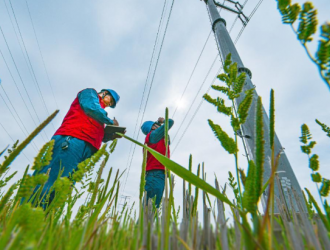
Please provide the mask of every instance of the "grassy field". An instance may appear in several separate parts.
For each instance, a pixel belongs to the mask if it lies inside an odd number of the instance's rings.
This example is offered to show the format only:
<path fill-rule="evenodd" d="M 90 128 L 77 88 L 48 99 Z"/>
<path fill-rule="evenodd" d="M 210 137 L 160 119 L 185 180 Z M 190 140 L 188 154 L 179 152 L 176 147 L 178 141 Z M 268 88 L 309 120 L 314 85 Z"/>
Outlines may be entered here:
<path fill-rule="evenodd" d="M 48 178 L 48 174 L 28 175 L 28 166 L 22 178 L 9 188 L 7 184 L 16 173 L 9 175 L 11 163 L 44 127 L 56 116 L 57 110 L 22 143 L 13 145 L 11 149 L 1 152 L 5 159 L 0 166 L 1 181 L 0 220 L 0 249 L 227 249 L 330 249 L 330 209 L 326 201 L 319 206 L 307 188 L 304 200 L 299 199 L 298 190 L 288 189 L 289 201 L 285 199 L 276 171 L 280 152 L 274 152 L 274 94 L 272 90 L 270 109 L 270 137 L 272 152 L 272 170 L 270 178 L 263 185 L 264 142 L 263 138 L 262 105 L 261 98 L 257 96 L 256 121 L 256 143 L 255 147 L 257 154 L 255 161 L 250 160 L 246 175 L 237 165 L 232 168 L 236 171 L 236 180 L 232 173 L 229 174 L 229 183 L 235 194 L 235 200 L 230 200 L 226 194 L 227 188 L 215 179 L 212 185 L 206 182 L 206 174 L 203 165 L 199 166 L 196 174 L 191 172 L 192 162 L 191 158 L 186 168 L 127 136 L 123 135 L 124 138 L 144 148 L 144 159 L 141 174 L 138 213 L 134 212 L 134 205 L 117 210 L 121 173 L 110 170 L 105 181 L 101 177 L 110 155 L 114 152 L 117 141 L 113 141 L 110 145 L 104 144 L 98 152 L 90 158 L 79 164 L 77 170 L 68 178 L 58 178 L 53 187 L 55 198 L 50 205 L 41 203 L 40 191 Z M 167 167 L 165 190 L 161 208 L 156 210 L 151 199 L 147 201 L 143 199 L 144 194 L 146 155 L 148 151 Z M 246 73 L 238 74 L 236 64 L 232 64 L 228 56 L 224 67 L 225 73 L 218 76 L 226 86 L 212 86 L 233 101 L 241 94 Z M 234 132 L 245 122 L 254 96 L 252 91 L 247 91 L 243 102 L 235 114 L 233 106 L 226 107 L 222 98 L 213 99 L 205 94 L 205 99 L 216 107 L 219 112 L 231 117 L 231 122 Z M 311 153 L 314 144 L 307 126 L 303 124 L 301 139 L 303 152 L 309 156 L 312 179 L 318 186 L 320 195 L 326 197 L 329 193 L 329 181 L 318 174 L 319 163 L 316 155 Z M 209 120 L 210 127 L 226 151 L 236 157 L 237 151 L 237 141 L 224 132 L 220 126 Z M 47 165 L 52 158 L 53 140 L 44 145 L 37 156 L 31 169 L 37 170 Z M 174 180 L 183 182 L 183 199 L 180 206 L 174 203 Z M 88 193 L 87 198 L 79 208 L 77 213 L 73 213 L 73 208 L 84 193 Z M 267 193 L 264 211 L 257 210 L 262 193 Z M 275 183 L 281 189 L 279 197 L 274 195 Z M 319 122 L 323 130 L 329 134 L 330 128 Z M 28 199 L 37 185 L 39 189 L 32 199 Z M 203 211 L 197 210 L 198 202 L 202 202 Z M 211 204 L 210 195 L 216 198 L 216 204 Z M 93 181 L 90 177 L 96 170 L 97 178 Z M 72 183 L 81 183 L 81 188 L 77 189 Z M 167 127 L 164 139 L 168 142 Z M 168 119 L 168 110 L 166 110 L 166 126 Z M 234 221 L 230 226 L 227 219 Z M 274 213 L 275 205 L 279 213 Z M 225 216 L 230 213 L 231 219 Z"/>

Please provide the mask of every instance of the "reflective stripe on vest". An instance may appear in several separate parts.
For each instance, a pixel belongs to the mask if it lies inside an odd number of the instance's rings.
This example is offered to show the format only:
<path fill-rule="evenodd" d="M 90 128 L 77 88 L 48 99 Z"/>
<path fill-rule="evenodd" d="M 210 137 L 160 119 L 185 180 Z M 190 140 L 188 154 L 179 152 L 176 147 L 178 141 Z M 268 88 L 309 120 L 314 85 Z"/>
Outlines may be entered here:
<path fill-rule="evenodd" d="M 86 115 L 79 103 L 78 97 L 76 97 L 72 104 L 61 125 L 54 135 L 60 135 L 71 136 L 85 141 L 89 143 L 97 149 L 99 149 L 102 143 L 102 140 L 104 136 L 104 125 L 98 122 L 92 118 Z M 99 98 L 99 102 L 102 108 L 105 108 L 105 105 L 101 102 L 102 98 L 98 96 Z"/>
<path fill-rule="evenodd" d="M 153 149 L 159 153 L 163 155 L 166 155 L 166 149 L 165 142 L 165 138 L 160 140 L 159 142 L 154 144 L 150 143 L 150 138 L 151 132 L 146 136 L 145 143 L 147 146 Z M 146 171 L 158 169 L 160 170 L 164 170 L 165 168 L 152 154 L 148 152 L 147 155 Z M 170 158 L 170 149 L 168 145 L 168 158 Z"/>

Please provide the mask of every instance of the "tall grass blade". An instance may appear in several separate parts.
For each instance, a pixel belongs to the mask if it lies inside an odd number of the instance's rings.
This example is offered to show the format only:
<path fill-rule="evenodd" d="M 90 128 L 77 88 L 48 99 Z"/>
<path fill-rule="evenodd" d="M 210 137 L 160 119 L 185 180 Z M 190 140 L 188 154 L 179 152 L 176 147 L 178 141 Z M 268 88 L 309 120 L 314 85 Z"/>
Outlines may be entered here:
<path fill-rule="evenodd" d="M 0 177 L 6 170 L 6 169 L 22 151 L 39 133 L 44 128 L 52 121 L 54 117 L 58 114 L 59 110 L 57 110 L 52 114 L 42 123 L 20 144 L 15 148 L 3 162 L 4 163 L 0 164 Z"/>

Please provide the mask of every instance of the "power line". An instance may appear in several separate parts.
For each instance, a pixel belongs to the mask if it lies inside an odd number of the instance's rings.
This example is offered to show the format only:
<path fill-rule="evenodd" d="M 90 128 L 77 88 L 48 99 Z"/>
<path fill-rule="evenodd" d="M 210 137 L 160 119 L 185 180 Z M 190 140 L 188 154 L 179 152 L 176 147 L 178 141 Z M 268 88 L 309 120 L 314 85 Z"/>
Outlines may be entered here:
<path fill-rule="evenodd" d="M 3 129 L 13 142 L 15 143 L 15 141 L 10 135 L 1 122 L 0 123 L 0 124 Z M 22 152 L 22 153 L 28 161 L 29 163 L 29 160 L 23 151 Z"/>
<path fill-rule="evenodd" d="M 54 93 L 50 79 L 46 65 L 44 59 L 39 42 L 36 32 L 34 24 L 30 10 L 27 0 L 26 0 L 26 4 L 28 11 L 31 22 L 38 47 L 42 60 L 43 65 L 45 70 L 49 85 L 54 99 L 57 109 L 59 109 L 58 106 L 57 100 Z"/>
<path fill-rule="evenodd" d="M 149 89 L 145 105 L 141 119 L 140 127 L 142 124 L 144 116 L 147 106 L 150 94 L 154 79 L 158 66 L 158 64 L 162 49 L 163 45 L 166 35 L 168 26 L 171 16 L 175 0 L 173 0 L 171 6 L 169 13 L 169 16 L 168 16 L 166 25 L 160 47 L 153 74 Z M 136 143 L 135 145 L 134 143 L 133 152 L 128 170 L 126 177 L 125 183 L 124 186 L 123 191 L 124 193 L 125 189 L 128 177 L 132 163 L 133 160 L 136 147 Z M 136 139 L 137 138 L 138 138 L 140 131 L 139 129 L 138 132 Z"/>
<path fill-rule="evenodd" d="M 255 7 L 252 11 L 250 15 L 249 14 L 249 19 L 253 18 L 252 17 L 260 6 L 263 1 L 264 0 L 259 0 L 259 1 Z"/>
<path fill-rule="evenodd" d="M 173 138 L 172 142 L 174 142 L 176 137 L 178 134 L 185 120 L 193 105 L 194 104 L 197 97 L 205 83 L 212 69 L 216 62 L 218 57 L 220 56 L 217 54 L 213 61 L 211 66 L 205 78 L 204 79 L 204 80 L 200 86 L 200 87 L 197 92 L 195 96 L 192 100 L 193 100 L 186 114 L 177 131 L 177 132 Z"/>
<path fill-rule="evenodd" d="M 212 32 L 211 30 L 205 42 L 201 52 L 199 55 L 199 56 L 191 74 L 188 81 L 180 98 L 176 107 L 172 116 L 173 119 L 175 115 L 178 108 L 179 104 L 182 99 L 182 98 L 184 95 L 187 88 L 188 87 L 193 75 L 198 64 L 203 53 L 209 39 Z"/>
<path fill-rule="evenodd" d="M 18 118 L 22 124 L 22 125 L 24 128 L 26 132 L 27 133 L 25 133 L 20 124 L 17 120 L 15 116 L 14 116 L 5 100 L 1 94 L 0 92 L 0 95 L 1 99 L 2 99 L 5 104 L 5 105 L 9 111 L 9 112 L 13 117 L 15 120 L 17 125 L 19 126 L 25 137 L 27 137 L 29 133 L 26 128 L 24 124 L 20 118 L 20 116 L 18 115 L 16 110 L 12 104 L 11 100 L 9 99 L 7 94 L 4 89 L 2 85 L 1 86 L 1 87 L 3 90 L 12 107 Z M 36 150 L 37 153 L 38 151 L 38 149 L 35 143 L 33 141 L 32 144 L 33 145 L 35 150 Z"/>
<path fill-rule="evenodd" d="M 23 37 L 21 31 L 20 27 L 18 23 L 14 9 L 12 5 L 11 0 L 9 0 L 10 5 L 12 10 L 15 21 L 19 32 L 20 37 L 22 41 L 24 49 L 28 59 L 29 64 L 31 68 L 33 75 L 37 88 L 39 94 L 42 100 L 44 106 L 49 117 L 50 114 L 47 107 L 40 88 L 39 83 L 36 77 L 33 66 L 32 65 L 29 55 L 27 51 Z M 55 128 L 52 122 L 53 129 L 54 128 L 55 130 Z M 39 122 L 41 122 L 39 118 L 38 116 Z"/>
<path fill-rule="evenodd" d="M 23 102 L 24 102 L 24 106 L 26 107 L 31 118 L 36 127 L 37 125 L 34 119 L 33 118 L 32 114 L 29 109 L 26 102 L 25 103 L 25 98 L 23 98 L 22 94 L 14 78 L 6 60 L 1 50 L 0 48 L 0 53 L 10 74 L 13 81 Z M 33 105 L 30 97 L 28 93 L 24 83 L 22 79 L 19 71 L 8 44 L 1 27 L 0 25 L 0 30 L 3 36 L 8 49 L 15 66 L 15 67 L 20 78 L 26 93 L 27 93 L 28 98 L 34 110 L 36 114 L 36 112 Z M 44 141 L 45 141 L 45 139 L 41 133 L 41 135 Z M 41 124 L 40 118 L 39 121 Z"/>
<path fill-rule="evenodd" d="M 135 138 L 138 123 L 140 115 L 142 108 L 143 101 L 147 85 L 149 77 L 152 64 L 154 57 L 155 52 L 158 41 L 159 34 L 164 15 L 166 4 L 166 0 L 164 1 L 164 5 L 162 11 L 161 18 L 159 24 L 155 41 L 153 48 L 153 50 L 149 66 L 146 80 L 145 82 L 141 100 L 138 115 L 136 121 L 135 127 L 133 135 L 133 138 Z M 133 145 L 134 144 L 131 144 L 129 153 L 127 161 L 126 168 L 129 166 L 129 160 L 131 156 Z"/>
<path fill-rule="evenodd" d="M 190 120 L 186 128 L 183 132 L 183 133 L 179 139 L 174 149 L 173 150 L 172 156 L 173 155 L 175 151 L 185 134 L 189 127 L 196 115 L 204 101 L 204 99 L 201 99 L 201 100 L 198 106 Z M 222 66 L 221 66 L 217 73 L 217 74 L 214 78 L 206 93 L 208 93 L 211 88 L 211 87 L 214 83 L 217 78 L 217 75 L 221 72 L 222 68 Z"/>

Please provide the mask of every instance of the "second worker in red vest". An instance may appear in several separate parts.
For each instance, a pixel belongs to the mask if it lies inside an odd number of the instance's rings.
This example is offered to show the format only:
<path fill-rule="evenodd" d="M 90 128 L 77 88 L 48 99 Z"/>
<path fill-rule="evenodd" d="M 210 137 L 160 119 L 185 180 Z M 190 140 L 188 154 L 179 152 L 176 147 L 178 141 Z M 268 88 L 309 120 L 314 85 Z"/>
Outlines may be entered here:
<path fill-rule="evenodd" d="M 147 153 L 146 174 L 146 179 L 145 190 L 147 193 L 147 200 L 151 199 L 155 197 L 155 204 L 158 209 L 163 195 L 165 183 L 165 167 L 153 156 L 149 152 Z M 164 155 L 166 154 L 165 137 L 165 133 L 164 118 L 159 118 L 157 122 L 148 121 L 144 122 L 141 128 L 142 132 L 146 135 L 145 143 L 147 146 Z M 169 129 L 173 126 L 174 122 L 172 119 L 169 119 L 168 124 Z M 168 145 L 168 158 L 170 158 L 170 150 Z"/>

